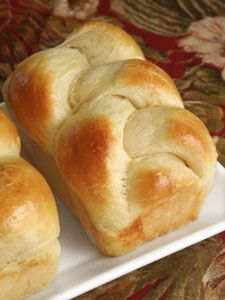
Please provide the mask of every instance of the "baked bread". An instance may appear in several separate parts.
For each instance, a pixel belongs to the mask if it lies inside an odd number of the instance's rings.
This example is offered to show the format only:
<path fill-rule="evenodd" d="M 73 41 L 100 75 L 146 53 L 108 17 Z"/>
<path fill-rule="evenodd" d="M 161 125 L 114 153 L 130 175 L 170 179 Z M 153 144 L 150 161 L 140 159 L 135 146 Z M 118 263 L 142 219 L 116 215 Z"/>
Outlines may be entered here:
<path fill-rule="evenodd" d="M 37 170 L 19 156 L 20 150 L 20 139 L 14 126 L 4 112 L 0 109 L 0 300 L 17 300 L 40 290 L 50 282 L 55 274 L 59 259 L 60 253 L 60 246 L 57 238 L 59 234 L 59 226 L 56 206 L 51 192 L 49 186 Z"/>
<path fill-rule="evenodd" d="M 177 228 L 196 219 L 204 200 L 213 182 L 217 155 L 215 147 L 207 130 L 203 124 L 195 115 L 184 109 L 180 96 L 171 78 L 160 68 L 145 60 L 143 53 L 133 39 L 120 29 L 112 25 L 96 21 L 88 21 L 73 32 L 61 45 L 35 54 L 19 64 L 5 84 L 3 90 L 5 101 L 20 126 L 26 148 L 32 158 L 61 197 L 78 216 L 90 237 L 105 254 L 114 256 L 128 252 L 143 243 Z"/>

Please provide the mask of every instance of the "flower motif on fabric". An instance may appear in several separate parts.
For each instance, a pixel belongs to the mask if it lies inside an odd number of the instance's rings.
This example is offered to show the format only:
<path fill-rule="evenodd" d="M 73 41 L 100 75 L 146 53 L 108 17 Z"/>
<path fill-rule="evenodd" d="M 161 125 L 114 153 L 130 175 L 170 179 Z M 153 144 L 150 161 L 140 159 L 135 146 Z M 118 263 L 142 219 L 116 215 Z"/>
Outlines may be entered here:
<path fill-rule="evenodd" d="M 96 13 L 97 7 L 99 4 L 99 0 L 55 0 L 54 5 L 53 14 L 56 16 L 67 18 L 68 17 L 74 17 L 78 19 L 79 20 L 83 20 L 91 16 L 95 13 Z"/>
<path fill-rule="evenodd" d="M 193 23 L 188 27 L 187 31 L 190 35 L 186 36 L 179 41 L 179 46 L 183 47 L 186 52 L 196 52 L 196 56 L 200 57 L 203 63 L 212 64 L 222 69 L 222 76 L 225 81 L 225 17 L 219 16 L 215 17 L 207 17 L 199 21 Z"/>

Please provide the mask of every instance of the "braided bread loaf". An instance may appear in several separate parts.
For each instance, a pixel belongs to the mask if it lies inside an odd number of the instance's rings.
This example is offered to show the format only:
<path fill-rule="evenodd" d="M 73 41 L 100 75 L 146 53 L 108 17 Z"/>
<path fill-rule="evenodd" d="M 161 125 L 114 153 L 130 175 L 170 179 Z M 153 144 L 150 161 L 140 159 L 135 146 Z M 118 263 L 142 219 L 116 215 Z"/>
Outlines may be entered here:
<path fill-rule="evenodd" d="M 60 246 L 57 238 L 59 234 L 59 227 L 57 211 L 53 196 L 46 182 L 39 172 L 19 156 L 20 148 L 20 140 L 14 126 L 3 111 L 0 109 L 0 300 L 11 299 L 20 299 L 27 295 L 38 291 L 51 281 L 55 273 L 60 254 Z"/>
<path fill-rule="evenodd" d="M 19 64 L 4 86 L 5 99 L 15 117 L 25 130 L 23 134 L 26 146 L 30 154 L 55 189 L 79 217 L 89 235 L 106 255 L 119 255 L 131 250 L 146 241 L 168 232 L 197 218 L 204 199 L 213 182 L 217 154 L 208 131 L 198 118 L 184 109 L 180 96 L 171 78 L 160 68 L 145 60 L 142 52 L 133 39 L 120 29 L 112 25 L 96 21 L 89 21 L 77 29 L 59 46 L 35 54 Z"/>

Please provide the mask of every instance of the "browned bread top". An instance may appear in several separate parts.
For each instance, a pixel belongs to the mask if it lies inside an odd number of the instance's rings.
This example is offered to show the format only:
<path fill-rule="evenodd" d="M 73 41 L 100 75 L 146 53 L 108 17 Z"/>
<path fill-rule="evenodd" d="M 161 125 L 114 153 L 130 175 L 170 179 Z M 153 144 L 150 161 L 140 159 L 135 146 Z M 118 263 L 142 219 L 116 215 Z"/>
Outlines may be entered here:
<path fill-rule="evenodd" d="M 15 127 L 3 111 L 0 109 L 0 264 L 6 263 L 12 260 L 20 260 L 25 259 L 35 253 L 42 250 L 56 240 L 59 234 L 59 226 L 57 210 L 52 193 L 46 181 L 36 169 L 19 156 L 20 148 L 20 140 Z"/>
<path fill-rule="evenodd" d="M 82 207 L 82 224 L 92 224 L 89 234 L 105 253 L 113 255 L 124 253 L 139 244 L 158 235 L 169 231 L 196 218 L 213 181 L 217 155 L 215 147 L 207 130 L 201 121 L 191 113 L 184 109 L 181 98 L 172 80 L 163 70 L 151 63 L 146 61 L 139 47 L 126 33 L 112 25 L 96 21 L 90 21 L 78 28 L 59 46 L 35 54 L 18 65 L 4 86 L 4 97 L 18 121 L 34 140 L 49 154 L 54 158 L 69 187 L 79 198 L 77 207 Z"/>

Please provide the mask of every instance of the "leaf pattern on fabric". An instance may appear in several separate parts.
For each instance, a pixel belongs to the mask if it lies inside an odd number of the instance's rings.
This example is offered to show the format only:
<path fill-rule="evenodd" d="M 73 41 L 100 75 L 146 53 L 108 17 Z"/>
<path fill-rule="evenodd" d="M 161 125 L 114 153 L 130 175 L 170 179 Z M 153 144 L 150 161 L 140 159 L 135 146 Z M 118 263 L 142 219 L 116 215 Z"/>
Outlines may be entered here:
<path fill-rule="evenodd" d="M 21 61 L 32 54 L 38 51 L 55 46 L 59 43 L 80 24 L 80 21 L 75 18 L 65 18 L 54 16 L 54 1 L 49 0 L 45 1 L 38 0 L 26 1 L 16 0 L 12 2 L 8 1 L 0 0 L 0 69 L 0 88 L 9 75 L 15 64 Z M 83 11 L 88 10 L 86 16 L 90 14 L 90 5 L 85 5 L 82 7 Z M 73 7 L 81 5 L 81 3 L 86 1 L 73 1 Z M 96 7 L 99 1 L 94 1 Z M 0 96 L 2 101 L 1 93 L 0 91 Z M 96 10 L 91 10 L 92 12 Z"/>
<path fill-rule="evenodd" d="M 218 95 L 213 95 L 215 94 L 209 95 L 207 95 L 198 91 L 194 90 L 191 90 L 184 93 L 182 98 L 184 99 L 182 100 L 200 101 L 212 104 L 213 105 L 224 106 L 225 104 L 225 96 L 224 94 Z"/>
<path fill-rule="evenodd" d="M 126 0 L 112 0 L 111 5 L 111 10 L 119 16 L 134 25 L 145 30 L 167 36 L 176 36 L 185 33 L 190 23 L 202 19 L 206 16 L 210 16 L 223 15 L 225 11 L 225 2 L 222 0 L 175 0 L 171 1 L 165 0 L 142 0 L 138 1 Z"/>
<path fill-rule="evenodd" d="M 178 88 L 182 95 L 186 109 L 187 109 L 197 115 L 204 123 L 208 129 L 212 133 L 217 133 L 223 130 L 225 124 L 224 117 L 224 112 L 220 105 L 225 105 L 225 82 L 222 77 L 220 72 L 201 65 L 198 65 L 190 68 L 187 68 L 184 75 L 182 79 L 176 79 L 175 82 Z"/>
<path fill-rule="evenodd" d="M 217 150 L 218 154 L 218 160 L 225 168 L 225 135 L 221 137 L 216 136 L 213 138 L 216 145 Z"/>
<path fill-rule="evenodd" d="M 55 46 L 59 43 L 76 27 L 81 23 L 77 15 L 82 11 L 84 18 L 91 16 L 96 11 L 99 1 L 95 0 L 85 1 L 54 1 L 50 0 L 44 1 L 39 0 L 27 1 L 16 0 L 12 2 L 8 1 L 0 0 L 1 13 L 0 14 L 0 54 L 1 52 L 0 62 L 5 62 L 10 63 L 11 67 L 33 53 L 43 49 Z M 57 6 L 64 3 L 65 2 L 76 11 L 71 14 L 72 18 L 63 18 L 63 9 L 59 10 L 62 14 L 56 14 Z"/>
<path fill-rule="evenodd" d="M 42 2 L 37 0 L 31 1 L 22 1 L 16 0 L 12 2 L 8 1 L 0 0 L 0 42 L 0 87 L 2 87 L 3 83 L 9 75 L 14 65 L 40 49 L 41 40 L 52 40 L 58 39 L 58 35 L 54 31 L 50 33 L 46 34 L 47 29 L 45 26 L 45 22 L 49 15 L 51 7 L 49 1 Z M 1 90 L 0 95 L 2 102 Z"/>
<path fill-rule="evenodd" d="M 203 278 L 204 287 L 205 291 L 205 300 L 221 300 L 225 299 L 225 244 L 223 244 L 222 249 L 216 256 L 208 268 Z"/>
<path fill-rule="evenodd" d="M 203 94 L 208 96 L 210 95 L 214 95 L 216 96 L 221 95 L 225 96 L 225 82 L 222 77 L 220 72 L 201 65 L 198 65 L 193 67 L 187 68 L 186 69 L 185 73 L 182 79 L 179 79 L 175 81 L 178 88 L 181 92 L 182 92 L 191 87 Z"/>
<path fill-rule="evenodd" d="M 52 32 L 46 28 L 45 21 L 48 16 L 49 16 L 51 8 L 51 1 L 46 1 L 44 2 L 36 0 L 32 1 L 25 1 L 15 0 L 14 2 L 1 0 L 0 3 L 2 5 L 7 4 L 4 9 L 4 14 L 8 17 L 3 20 L 0 29 L 0 50 L 1 56 L 0 58 L 1 62 L 8 62 L 12 67 L 14 63 L 17 63 L 33 53 L 39 50 L 39 46 L 41 39 L 46 38 L 44 33 L 48 31 L 49 39 L 53 38 L 57 38 L 56 33 Z"/>
<path fill-rule="evenodd" d="M 221 131 L 224 127 L 224 113 L 222 109 L 218 106 L 207 103 L 200 101 L 185 101 L 184 104 L 185 104 L 185 108 L 193 113 L 201 119 L 206 126 L 208 128 L 209 132 L 215 133 Z"/>
<path fill-rule="evenodd" d="M 161 283 L 150 291 L 143 299 L 154 300 L 159 299 L 167 290 L 167 296 L 169 300 L 182 300 L 191 299 L 200 300 L 204 299 L 204 292 L 202 282 L 202 278 L 212 259 L 217 252 L 221 245 L 221 239 L 214 237 L 178 252 L 148 266 L 147 265 L 146 279 L 150 282 L 154 279 L 164 279 Z"/>
<path fill-rule="evenodd" d="M 7 79 L 10 74 L 12 70 L 11 66 L 7 63 L 0 63 L 0 95 L 1 97 L 1 92 L 4 81 Z M 1 99 L 0 97 L 0 101 L 1 103 Z"/>
<path fill-rule="evenodd" d="M 57 33 L 57 39 L 54 40 L 54 39 L 42 41 L 40 45 L 39 44 L 40 49 L 45 49 L 51 47 L 52 47 L 56 44 L 60 43 L 62 41 L 77 27 L 82 23 L 74 18 L 61 19 L 53 15 L 51 15 L 46 21 L 49 27 Z"/>
<path fill-rule="evenodd" d="M 118 279 L 106 284 L 99 288 L 95 289 L 95 290 L 84 294 L 78 297 L 77 297 L 73 299 L 80 300 L 123 300 L 127 298 L 130 295 L 133 290 L 135 286 L 136 278 L 135 273 L 136 275 L 136 270 L 135 272 L 128 276 L 124 276 Z"/>

